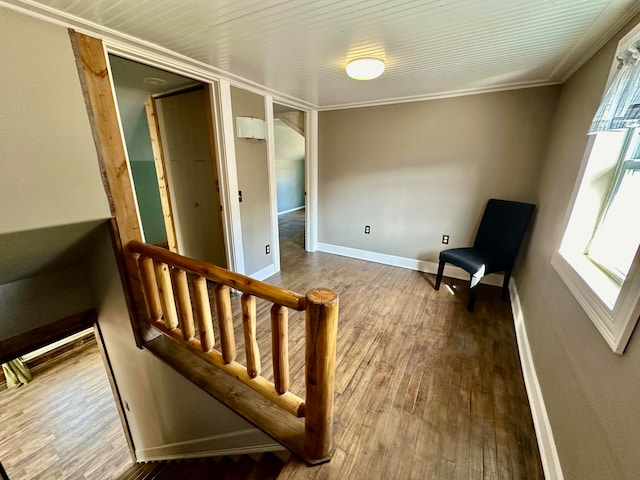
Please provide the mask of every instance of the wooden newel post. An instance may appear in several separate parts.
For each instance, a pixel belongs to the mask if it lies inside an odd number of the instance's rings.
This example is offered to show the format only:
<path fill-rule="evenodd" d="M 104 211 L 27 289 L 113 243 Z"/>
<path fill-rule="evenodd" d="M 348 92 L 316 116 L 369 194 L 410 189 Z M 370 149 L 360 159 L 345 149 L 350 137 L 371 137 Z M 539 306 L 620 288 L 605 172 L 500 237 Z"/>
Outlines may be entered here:
<path fill-rule="evenodd" d="M 332 446 L 334 390 L 338 311 L 339 302 L 337 293 L 327 289 L 315 289 L 307 292 L 306 325 L 306 393 L 305 416 L 305 452 L 314 459 L 322 459 L 330 454 Z"/>

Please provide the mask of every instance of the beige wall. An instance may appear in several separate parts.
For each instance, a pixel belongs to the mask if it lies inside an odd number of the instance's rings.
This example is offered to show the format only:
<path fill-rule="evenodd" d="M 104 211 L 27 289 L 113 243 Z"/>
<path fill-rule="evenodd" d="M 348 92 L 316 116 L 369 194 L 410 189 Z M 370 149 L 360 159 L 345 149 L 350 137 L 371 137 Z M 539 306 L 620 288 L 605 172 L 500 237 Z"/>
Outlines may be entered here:
<path fill-rule="evenodd" d="M 525 201 L 535 200 L 541 162 L 559 87 L 544 87 L 421 102 L 323 112 L 319 116 L 319 242 L 422 260 L 437 261 L 443 233 L 450 235 L 450 247 L 469 246 L 488 198 L 494 197 Z M 371 235 L 364 235 L 364 225 L 371 225 Z"/>
<path fill-rule="evenodd" d="M 96 154 L 74 58 L 66 29 L 43 23 L 6 9 L 0 9 L 0 58 L 4 59 L 0 73 L 0 233 L 12 232 L 42 227 L 74 223 L 109 217 L 110 212 L 99 171 Z"/>
<path fill-rule="evenodd" d="M 240 205 L 245 273 L 251 275 L 273 264 L 273 254 L 265 254 L 265 245 L 271 244 L 271 220 L 267 155 L 267 141 L 238 138 L 235 134 L 235 117 L 244 116 L 265 119 L 264 97 L 236 87 L 231 87 L 232 110 L 233 114 L 238 187 L 242 194 L 243 201 Z"/>
<path fill-rule="evenodd" d="M 79 222 L 88 219 L 110 216 L 106 195 L 100 176 L 94 144 L 67 30 L 0 8 L 0 51 L 5 62 L 0 72 L 0 169 L 0 234 L 17 229 L 30 230 L 43 225 Z M 166 455 L 206 452 L 220 448 L 273 445 L 272 440 L 243 421 L 148 352 L 137 348 L 132 333 L 122 288 L 107 229 L 105 225 L 96 235 L 95 249 L 83 262 L 83 276 L 73 280 L 83 282 L 83 291 L 65 291 L 69 298 L 60 298 L 61 308 L 86 306 L 87 301 L 96 308 L 118 388 L 131 409 L 127 413 L 136 448 L 142 459 Z M 22 283 L 17 293 L 14 285 L 2 290 L 3 295 L 25 295 L 38 279 Z M 50 281 L 70 280 L 61 267 Z M 47 244 L 47 234 L 39 230 L 40 242 Z M 66 242 L 54 241 L 55 245 L 64 253 Z M 58 256 L 40 253 L 37 258 L 54 258 Z M 47 265 L 29 265 L 33 270 Z M 6 259 L 0 255 L 0 268 Z M 80 259 L 71 256 L 75 266 Z"/>
<path fill-rule="evenodd" d="M 637 451 L 640 434 L 640 339 L 637 332 L 631 339 L 624 354 L 620 356 L 613 353 L 550 264 L 551 255 L 563 235 L 565 215 L 586 147 L 588 126 L 598 106 L 620 37 L 637 23 L 640 17 L 636 17 L 627 27 L 604 47 L 563 86 L 541 177 L 537 200 L 539 207 L 530 245 L 517 279 L 529 339 L 536 368 L 556 442 L 565 479 L 640 479 L 640 456 Z"/>
<path fill-rule="evenodd" d="M 31 330 L 72 315 L 92 307 L 92 301 L 85 281 L 83 268 L 75 266 L 0 285 L 0 339 L 5 339 Z"/>

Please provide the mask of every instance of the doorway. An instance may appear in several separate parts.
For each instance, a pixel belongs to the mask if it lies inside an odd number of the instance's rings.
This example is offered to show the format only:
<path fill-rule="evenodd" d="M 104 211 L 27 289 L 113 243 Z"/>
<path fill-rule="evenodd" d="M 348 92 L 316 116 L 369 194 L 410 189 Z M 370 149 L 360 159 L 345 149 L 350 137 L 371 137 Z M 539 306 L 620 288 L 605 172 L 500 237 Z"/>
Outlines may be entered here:
<path fill-rule="evenodd" d="M 212 116 L 210 85 L 179 75 L 135 62 L 110 54 L 109 59 L 111 66 L 116 99 L 122 124 L 142 231 L 145 242 L 161 246 L 175 252 L 226 268 L 228 263 L 222 219 L 223 211 L 220 195 L 216 147 Z"/>
<path fill-rule="evenodd" d="M 305 189 L 306 165 L 305 132 L 305 112 L 275 102 L 273 106 L 275 167 L 279 242 L 281 269 L 287 270 L 288 261 L 294 261 L 295 255 L 305 248 L 306 193 Z"/>

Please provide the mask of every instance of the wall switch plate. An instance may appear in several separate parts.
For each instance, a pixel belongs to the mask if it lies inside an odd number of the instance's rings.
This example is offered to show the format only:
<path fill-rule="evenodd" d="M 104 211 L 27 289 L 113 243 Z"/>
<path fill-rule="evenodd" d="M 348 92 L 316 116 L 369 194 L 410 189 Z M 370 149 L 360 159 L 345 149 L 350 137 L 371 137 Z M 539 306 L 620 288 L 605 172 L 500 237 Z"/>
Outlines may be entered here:
<path fill-rule="evenodd" d="M 370 234 L 370 226 L 366 225 L 368 226 L 365 226 L 364 231 L 365 234 Z"/>
<path fill-rule="evenodd" d="M 271 250 L 270 251 L 270 246 L 268 243 L 265 247 L 265 252 L 266 254 L 270 254 Z"/>
<path fill-rule="evenodd" d="M 448 244 L 449 242 L 449 235 L 443 235 L 442 238 L 442 244 Z"/>

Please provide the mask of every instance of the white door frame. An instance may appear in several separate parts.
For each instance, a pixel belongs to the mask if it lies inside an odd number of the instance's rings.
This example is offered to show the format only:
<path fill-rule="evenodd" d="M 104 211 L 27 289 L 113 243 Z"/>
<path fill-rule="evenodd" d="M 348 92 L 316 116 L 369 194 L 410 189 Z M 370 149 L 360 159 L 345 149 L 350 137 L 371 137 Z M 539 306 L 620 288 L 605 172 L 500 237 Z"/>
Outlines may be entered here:
<path fill-rule="evenodd" d="M 111 53 L 140 63 L 192 78 L 210 86 L 212 111 L 216 137 L 216 159 L 220 182 L 220 193 L 223 210 L 223 226 L 228 266 L 229 271 L 245 274 L 245 268 L 243 248 L 236 162 L 234 125 L 231 98 L 231 82 L 222 76 L 217 76 L 184 60 L 162 55 L 156 52 L 145 52 L 138 47 L 119 42 L 111 43 L 110 38 L 101 38 L 107 54 Z M 232 85 L 249 90 L 265 97 L 265 114 L 267 122 L 268 147 L 267 149 L 270 198 L 272 250 L 276 272 L 280 270 L 280 264 L 275 175 L 275 158 L 273 142 L 273 101 L 295 108 L 305 113 L 305 187 L 306 191 L 305 204 L 305 249 L 310 252 L 317 251 L 317 156 L 318 112 L 306 105 L 293 101 L 274 97 L 269 93 L 253 85 L 247 85 L 234 81 Z"/>
<path fill-rule="evenodd" d="M 275 155 L 275 143 L 274 126 L 273 103 L 289 106 L 304 113 L 305 139 L 305 232 L 305 250 L 311 252 L 317 251 L 317 120 L 318 116 L 316 110 L 307 110 L 291 104 L 285 101 L 276 100 L 270 95 L 264 95 L 265 112 L 267 131 L 267 150 L 271 221 L 271 230 L 273 261 L 275 272 L 280 272 L 280 258 L 279 235 L 277 204 L 277 189 Z"/>

